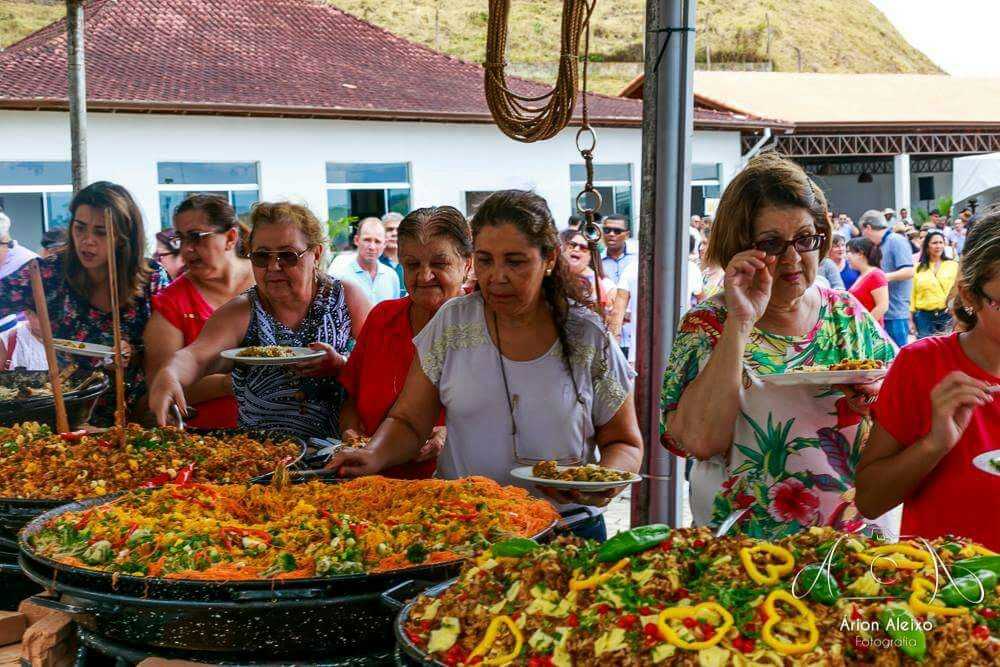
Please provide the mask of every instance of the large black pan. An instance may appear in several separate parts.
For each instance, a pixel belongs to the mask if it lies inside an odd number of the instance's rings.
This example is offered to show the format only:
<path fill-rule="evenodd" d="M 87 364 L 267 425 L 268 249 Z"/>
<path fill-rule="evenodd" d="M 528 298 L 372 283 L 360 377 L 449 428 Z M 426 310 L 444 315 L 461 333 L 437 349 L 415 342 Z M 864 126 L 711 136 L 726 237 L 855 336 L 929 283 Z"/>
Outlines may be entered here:
<path fill-rule="evenodd" d="M 54 403 L 52 396 L 39 396 L 31 398 L 0 401 L 0 426 L 10 426 L 17 423 L 33 421 L 49 425 L 54 431 L 56 427 Z M 82 390 L 65 392 L 64 398 L 70 430 L 75 430 L 88 421 L 96 401 L 111 386 L 108 378 L 102 374 L 99 380 L 85 386 Z M 49 380 L 47 371 L 27 371 L 23 369 L 15 369 L 14 371 L 0 372 L 0 384 L 8 386 L 23 386 L 42 387 Z M 72 377 L 77 385 L 91 375 L 92 369 L 80 369 Z"/>
<path fill-rule="evenodd" d="M 382 593 L 416 579 L 423 587 L 457 576 L 462 560 L 378 573 L 284 580 L 200 581 L 145 577 L 121 576 L 67 565 L 35 554 L 27 541 L 49 521 L 65 512 L 80 511 L 107 501 L 103 498 L 74 503 L 45 513 L 30 523 L 20 534 L 20 563 L 29 578 L 64 595 L 60 601 L 41 602 L 71 613 L 83 627 L 110 639 L 132 644 L 183 650 L 256 653 L 280 656 L 300 652 L 325 652 L 385 645 L 392 642 L 392 613 L 381 600 Z M 554 523 L 536 536 L 536 540 L 546 538 L 554 527 Z"/>
<path fill-rule="evenodd" d="M 383 602 L 388 606 L 399 610 L 393 625 L 394 635 L 398 646 L 412 664 L 446 667 L 442 662 L 432 659 L 425 651 L 410 640 L 405 631 L 406 625 L 417 600 L 411 596 L 402 598 L 396 591 L 390 590 L 383 594 Z M 437 597 L 455 583 L 456 578 L 423 590 L 423 596 Z"/>

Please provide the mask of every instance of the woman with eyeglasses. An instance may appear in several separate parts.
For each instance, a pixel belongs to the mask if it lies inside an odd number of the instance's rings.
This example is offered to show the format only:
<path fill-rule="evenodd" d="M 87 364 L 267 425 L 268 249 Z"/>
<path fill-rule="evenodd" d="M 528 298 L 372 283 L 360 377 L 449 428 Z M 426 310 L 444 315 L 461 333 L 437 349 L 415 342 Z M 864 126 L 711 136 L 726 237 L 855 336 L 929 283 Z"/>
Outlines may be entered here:
<path fill-rule="evenodd" d="M 902 533 L 933 539 L 948 534 L 970 538 L 995 551 L 1000 551 L 1000 496 L 997 492 L 996 464 L 981 455 L 997 449 L 1000 442 L 1000 210 L 994 209 L 986 214 L 967 237 L 951 305 L 958 331 L 946 336 L 929 336 L 904 347 L 891 367 L 873 411 L 875 427 L 857 469 L 857 504 L 864 516 L 873 516 L 903 502 Z"/>
<path fill-rule="evenodd" d="M 582 306 L 579 285 L 568 273 L 565 257 L 560 253 L 555 225 L 545 200 L 533 193 L 510 189 L 494 193 L 479 207 L 471 223 L 478 291 L 446 302 L 414 340 L 417 353 L 400 396 L 366 449 L 341 451 L 328 465 L 347 477 L 374 473 L 412 459 L 430 435 L 440 409 L 445 408 L 448 442 L 438 459 L 437 476 L 448 479 L 480 474 L 503 484 L 516 484 L 555 499 L 564 515 L 580 511 L 581 505 L 604 506 L 613 494 L 564 494 L 548 488 L 540 489 L 510 476 L 513 468 L 542 460 L 594 462 L 599 451 L 601 465 L 638 472 L 643 450 L 632 398 L 633 373 L 596 315 Z M 602 513 L 587 511 L 590 517 L 574 525 L 576 534 L 601 539 L 606 534 Z"/>
<path fill-rule="evenodd" d="M 156 233 L 156 248 L 153 257 L 167 272 L 171 280 L 177 279 L 185 270 L 185 264 L 181 252 L 180 240 L 172 227 Z"/>
<path fill-rule="evenodd" d="M 109 210 L 116 237 L 116 259 L 121 332 L 124 350 L 128 357 L 125 369 L 126 405 L 130 419 L 140 419 L 144 411 L 146 386 L 142 356 L 143 346 L 142 334 L 150 317 L 152 296 L 168 283 L 168 276 L 160 265 L 145 258 L 145 235 L 142 214 L 131 194 L 124 187 L 105 181 L 91 184 L 76 194 L 69 204 L 71 219 L 67 246 L 61 251 L 39 261 L 53 337 L 111 346 L 114 342 L 111 290 L 108 275 L 108 252 L 105 212 Z M 0 317 L 28 309 L 35 310 L 28 265 L 0 280 Z M 98 400 L 89 422 L 96 426 L 108 426 L 114 423 L 115 392 L 106 392 Z M 76 356 L 71 360 L 78 366 L 101 367 L 102 360 Z"/>
<path fill-rule="evenodd" d="M 175 228 L 170 235 L 178 250 L 181 264 L 187 266 L 187 271 L 153 298 L 154 311 L 145 332 L 147 374 L 152 379 L 177 351 L 194 342 L 215 310 L 254 285 L 254 277 L 250 262 L 240 254 L 242 230 L 233 208 L 225 198 L 216 195 L 194 194 L 182 201 L 175 210 L 173 218 Z M 186 389 L 185 395 L 187 403 L 195 408 L 194 416 L 188 421 L 189 426 L 205 429 L 235 428 L 237 424 L 237 405 L 233 395 L 230 373 L 213 373 L 205 376 Z"/>
<path fill-rule="evenodd" d="M 696 524 L 716 527 L 733 513 L 746 510 L 734 529 L 769 540 L 815 525 L 830 525 L 842 530 L 858 530 L 864 523 L 853 504 L 854 471 L 867 430 L 862 426 L 879 385 L 828 387 L 772 384 L 766 376 L 853 359 L 892 360 L 896 349 L 865 308 L 847 292 L 822 288 L 814 284 L 818 264 L 830 247 L 831 232 L 825 196 L 797 164 L 770 152 L 755 157 L 727 186 L 719 205 L 706 256 L 709 262 L 725 267 L 724 290 L 686 313 L 665 371 L 661 396 L 663 444 L 675 454 L 696 459 L 689 475 L 692 513 Z"/>
<path fill-rule="evenodd" d="M 186 392 L 208 375 L 231 372 L 233 393 L 238 407 L 239 428 L 276 430 L 305 438 L 339 435 L 339 413 L 345 394 L 336 377 L 345 364 L 349 340 L 358 336 L 371 305 L 359 287 L 327 277 L 320 266 L 325 240 L 321 224 L 306 207 L 284 202 L 256 203 L 250 214 L 249 254 L 255 285 L 215 310 L 194 342 L 173 353 L 154 379 L 150 393 L 150 405 L 160 424 L 170 423 L 173 404 L 185 413 L 187 406 Z M 270 365 L 252 366 L 221 360 L 221 351 L 238 347 L 271 345 L 309 347 L 326 352 L 321 358 L 291 367 Z"/>
<path fill-rule="evenodd" d="M 601 276 L 600 280 L 592 266 L 592 253 L 589 245 L 583 236 L 578 230 L 571 228 L 564 230 L 560 233 L 561 249 L 571 276 L 577 279 L 588 302 L 606 318 L 610 317 L 614 308 L 617 286 L 611 279 Z M 600 300 L 598 305 L 597 283 L 601 285 Z M 602 267 L 599 261 L 596 266 Z"/>

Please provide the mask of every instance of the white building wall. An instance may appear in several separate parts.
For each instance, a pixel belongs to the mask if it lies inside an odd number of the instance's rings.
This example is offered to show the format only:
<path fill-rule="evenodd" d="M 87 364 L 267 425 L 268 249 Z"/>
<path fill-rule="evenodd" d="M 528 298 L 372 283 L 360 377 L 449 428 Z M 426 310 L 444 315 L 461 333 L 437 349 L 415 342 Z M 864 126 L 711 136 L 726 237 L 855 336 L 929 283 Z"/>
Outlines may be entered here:
<path fill-rule="evenodd" d="M 823 190 L 833 211 L 845 211 L 855 222 L 864 211 L 871 209 L 894 208 L 895 200 L 893 174 L 875 174 L 872 183 L 858 183 L 858 176 L 813 176 Z M 910 192 L 911 198 L 910 215 L 913 219 L 913 209 L 924 207 L 927 203 L 919 200 L 918 177 L 932 176 L 934 180 L 936 198 L 952 195 L 952 173 L 935 173 L 933 174 L 912 174 Z"/>
<path fill-rule="evenodd" d="M 254 161 L 260 164 L 260 191 L 263 200 L 288 199 L 307 205 L 323 220 L 326 216 L 325 162 L 410 162 L 412 203 L 414 207 L 449 204 L 465 211 L 465 192 L 516 187 L 533 189 L 548 200 L 555 218 L 561 225 L 570 216 L 570 164 L 582 162 L 575 148 L 575 128 L 568 129 L 550 141 L 526 145 L 509 139 L 492 125 L 131 114 L 90 113 L 88 121 L 88 179 L 119 182 L 133 193 L 146 216 L 149 232 L 160 230 L 156 164 L 162 161 Z M 0 111 L 0 160 L 69 160 L 68 115 L 61 112 Z M 633 176 L 633 211 L 639 212 L 641 158 L 641 134 L 639 128 L 617 129 L 598 129 L 597 162 L 631 164 Z M 737 171 L 740 154 L 739 132 L 695 132 L 693 156 L 695 163 L 723 163 L 723 177 L 728 180 Z"/>

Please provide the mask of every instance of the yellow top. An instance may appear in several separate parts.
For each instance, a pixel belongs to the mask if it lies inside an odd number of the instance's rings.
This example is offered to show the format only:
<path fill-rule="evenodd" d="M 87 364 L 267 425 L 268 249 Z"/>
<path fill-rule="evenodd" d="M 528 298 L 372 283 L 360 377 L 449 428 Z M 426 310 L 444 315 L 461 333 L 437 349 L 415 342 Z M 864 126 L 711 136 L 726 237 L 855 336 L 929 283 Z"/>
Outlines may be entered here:
<path fill-rule="evenodd" d="M 942 310 L 947 308 L 947 298 L 956 280 L 959 266 L 955 260 L 943 260 L 935 273 L 933 264 L 926 269 L 921 269 L 918 264 L 912 283 L 911 311 L 919 310 L 926 311 Z"/>

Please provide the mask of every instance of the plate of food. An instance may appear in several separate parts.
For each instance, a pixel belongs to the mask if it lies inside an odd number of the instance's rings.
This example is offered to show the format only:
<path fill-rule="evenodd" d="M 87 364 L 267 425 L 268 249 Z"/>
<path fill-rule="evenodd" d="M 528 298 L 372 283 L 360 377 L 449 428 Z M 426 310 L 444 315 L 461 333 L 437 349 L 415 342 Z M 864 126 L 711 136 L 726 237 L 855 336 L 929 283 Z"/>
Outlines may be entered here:
<path fill-rule="evenodd" d="M 591 492 L 598 492 L 626 486 L 641 481 L 641 477 L 637 474 L 593 464 L 567 466 L 569 465 L 559 465 L 554 461 L 544 461 L 532 466 L 521 466 L 511 470 L 512 477 L 547 487 L 561 489 L 572 489 Z"/>
<path fill-rule="evenodd" d="M 860 360 L 854 359 L 828 365 L 807 365 L 798 367 L 784 373 L 776 374 L 762 374 L 758 376 L 763 382 L 780 386 L 809 385 L 862 384 L 873 382 L 885 377 L 888 370 L 888 364 L 880 360 Z"/>
<path fill-rule="evenodd" d="M 985 452 L 977 456 L 973 460 L 973 466 L 989 474 L 1000 476 L 1000 449 L 996 449 L 991 451 Z"/>
<path fill-rule="evenodd" d="M 105 345 L 57 338 L 53 338 L 53 347 L 58 351 L 73 355 L 89 357 L 102 358 L 112 357 L 114 353 L 113 347 Z"/>
<path fill-rule="evenodd" d="M 226 350 L 221 353 L 222 357 L 236 362 L 251 365 L 282 365 L 295 364 L 321 357 L 326 353 L 321 350 L 315 350 L 305 347 L 295 347 L 271 345 L 267 346 L 255 346 L 236 348 Z"/>

